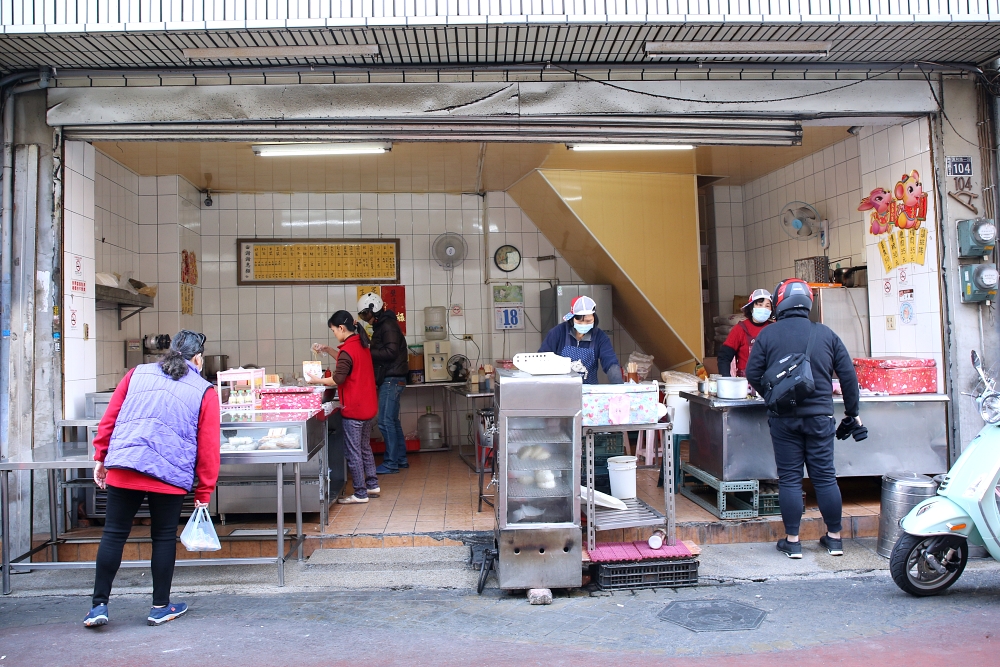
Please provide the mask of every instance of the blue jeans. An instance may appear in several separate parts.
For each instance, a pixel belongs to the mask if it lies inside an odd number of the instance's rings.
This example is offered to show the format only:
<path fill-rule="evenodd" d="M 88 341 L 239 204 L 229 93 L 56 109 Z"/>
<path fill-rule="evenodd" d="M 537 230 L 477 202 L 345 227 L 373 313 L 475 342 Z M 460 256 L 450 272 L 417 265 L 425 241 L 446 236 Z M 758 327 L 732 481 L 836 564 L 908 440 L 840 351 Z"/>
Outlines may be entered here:
<path fill-rule="evenodd" d="M 405 437 L 400 420 L 400 403 L 401 395 L 406 385 L 406 378 L 399 376 L 387 376 L 378 389 L 378 426 L 385 442 L 386 449 L 383 460 L 383 465 L 390 469 L 397 469 L 402 465 L 407 463 Z"/>

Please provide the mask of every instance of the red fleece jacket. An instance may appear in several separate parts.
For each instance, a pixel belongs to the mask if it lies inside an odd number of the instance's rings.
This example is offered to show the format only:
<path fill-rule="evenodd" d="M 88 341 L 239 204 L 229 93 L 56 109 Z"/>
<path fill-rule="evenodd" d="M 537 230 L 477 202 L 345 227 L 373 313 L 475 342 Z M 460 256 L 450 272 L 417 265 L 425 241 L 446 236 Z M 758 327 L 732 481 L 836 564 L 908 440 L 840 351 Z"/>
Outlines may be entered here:
<path fill-rule="evenodd" d="M 206 391 L 201 406 L 198 428 L 198 444 L 195 474 L 197 481 L 195 499 L 199 502 L 207 503 L 216 485 L 220 463 L 220 407 L 217 391 L 212 387 Z M 95 452 L 94 460 L 104 462 L 117 418 L 126 396 L 133 371 L 130 370 L 116 388 L 112 396 L 107 410 L 100 422 L 94 442 Z M 113 468 L 108 470 L 106 481 L 108 485 L 121 488 L 176 495 L 187 494 L 186 490 L 166 483 L 144 474 L 128 469 Z"/>

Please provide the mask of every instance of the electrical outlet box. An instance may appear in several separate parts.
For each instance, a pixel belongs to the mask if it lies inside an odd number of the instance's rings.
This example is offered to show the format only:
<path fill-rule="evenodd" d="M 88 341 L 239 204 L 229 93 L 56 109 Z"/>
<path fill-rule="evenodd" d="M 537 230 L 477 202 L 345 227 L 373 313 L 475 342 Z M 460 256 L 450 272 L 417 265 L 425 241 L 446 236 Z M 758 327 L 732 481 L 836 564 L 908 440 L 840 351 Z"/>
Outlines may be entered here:
<path fill-rule="evenodd" d="M 961 280 L 961 300 L 965 303 L 976 303 L 996 300 L 997 296 L 998 283 L 1000 283 L 1000 275 L 995 264 L 982 263 L 984 264 L 972 264 L 960 266 Z"/>
<path fill-rule="evenodd" d="M 896 315 L 887 315 L 886 318 L 886 330 L 893 331 L 897 329 L 896 322 Z"/>
<path fill-rule="evenodd" d="M 977 258 L 987 256 L 996 248 L 997 230 L 994 220 L 983 218 L 968 220 L 960 220 L 957 224 L 958 228 L 959 258 Z"/>

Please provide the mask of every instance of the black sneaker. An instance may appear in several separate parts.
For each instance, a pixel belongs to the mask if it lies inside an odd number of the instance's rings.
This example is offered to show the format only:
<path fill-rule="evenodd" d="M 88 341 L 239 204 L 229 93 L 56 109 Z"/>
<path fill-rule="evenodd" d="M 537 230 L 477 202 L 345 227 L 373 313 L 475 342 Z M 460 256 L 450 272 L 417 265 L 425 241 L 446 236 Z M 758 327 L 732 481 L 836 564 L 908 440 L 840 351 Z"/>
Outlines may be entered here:
<path fill-rule="evenodd" d="M 842 540 L 833 538 L 827 535 L 820 536 L 819 542 L 822 547 L 826 548 L 830 555 L 835 556 L 843 556 L 843 545 Z"/>
<path fill-rule="evenodd" d="M 801 542 L 790 542 L 783 538 L 778 541 L 776 546 L 777 550 L 783 553 L 788 557 L 792 559 L 802 559 L 802 553 Z"/>

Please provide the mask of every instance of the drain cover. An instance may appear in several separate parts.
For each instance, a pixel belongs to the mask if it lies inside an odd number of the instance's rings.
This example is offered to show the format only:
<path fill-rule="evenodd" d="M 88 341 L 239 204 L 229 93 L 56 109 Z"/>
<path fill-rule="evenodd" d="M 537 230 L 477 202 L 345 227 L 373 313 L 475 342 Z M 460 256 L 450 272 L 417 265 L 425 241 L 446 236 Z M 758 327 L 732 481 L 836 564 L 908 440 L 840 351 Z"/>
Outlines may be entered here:
<path fill-rule="evenodd" d="M 659 618 L 676 624 L 696 632 L 752 630 L 758 627 L 766 616 L 767 612 L 742 603 L 725 600 L 693 600 L 691 601 L 676 601 L 671 603 L 658 614 Z"/>

